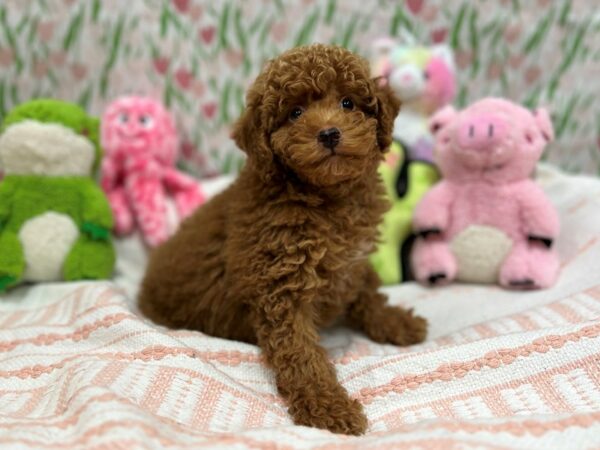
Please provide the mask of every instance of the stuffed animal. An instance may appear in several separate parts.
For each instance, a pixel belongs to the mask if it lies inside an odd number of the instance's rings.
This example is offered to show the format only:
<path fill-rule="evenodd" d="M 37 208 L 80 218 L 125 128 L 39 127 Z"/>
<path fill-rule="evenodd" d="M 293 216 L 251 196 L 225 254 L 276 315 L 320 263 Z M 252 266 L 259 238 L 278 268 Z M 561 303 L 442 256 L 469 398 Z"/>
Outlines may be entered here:
<path fill-rule="evenodd" d="M 31 282 L 109 278 L 113 270 L 115 257 L 109 231 L 113 225 L 111 210 L 106 198 L 91 176 L 100 158 L 100 148 L 98 142 L 98 120 L 89 116 L 76 105 L 52 99 L 37 99 L 17 106 L 4 118 L 0 138 L 0 164 L 5 175 L 0 184 L 0 292 L 23 281 Z"/>
<path fill-rule="evenodd" d="M 374 46 L 373 75 L 381 77 L 381 82 L 389 85 L 402 102 L 401 110 L 395 121 L 392 145 L 379 171 L 386 187 L 387 195 L 393 205 L 386 214 L 380 229 L 381 240 L 375 253 L 371 254 L 371 262 L 385 285 L 412 279 L 409 259 L 414 237 L 411 233 L 412 214 L 415 206 L 425 193 L 440 177 L 433 163 L 433 138 L 427 126 L 430 115 L 453 100 L 455 89 L 454 67 L 451 49 L 444 45 L 430 47 L 399 45 L 391 39 L 379 39 Z"/>
<path fill-rule="evenodd" d="M 130 233 L 138 226 L 146 243 L 152 247 L 164 242 L 174 231 L 177 222 L 186 217 L 204 201 L 205 197 L 200 186 L 196 180 L 178 171 L 175 166 L 178 147 L 178 139 L 173 119 L 161 103 L 150 98 L 142 97 L 123 97 L 112 102 L 106 110 L 102 118 L 101 131 L 102 143 L 106 156 L 103 162 L 101 184 L 108 196 L 115 218 L 115 232 L 119 235 L 125 235 Z M 174 201 L 178 218 L 174 221 L 169 221 L 169 208 L 171 197 Z"/>
<path fill-rule="evenodd" d="M 532 179 L 532 173 L 547 143 L 553 139 L 553 128 L 547 111 L 543 109 L 532 111 L 504 99 L 486 98 L 475 103 L 462 111 L 456 111 L 449 106 L 436 113 L 431 120 L 431 129 L 436 138 L 435 157 L 444 179 L 427 193 L 415 211 L 413 226 L 420 237 L 416 241 L 412 258 L 414 272 L 418 281 L 430 285 L 448 283 L 454 280 L 483 283 L 498 283 L 506 288 L 521 289 L 547 288 L 555 282 L 559 269 L 559 260 L 553 245 L 559 231 L 559 219 L 556 211 L 542 190 Z"/>
<path fill-rule="evenodd" d="M 393 39 L 378 39 L 374 44 L 374 55 L 373 68 L 374 76 L 381 76 L 381 82 L 389 85 L 403 104 L 395 121 L 393 135 L 395 139 L 411 149 L 410 158 L 433 162 L 433 139 L 428 128 L 428 121 L 432 114 L 449 103 L 454 99 L 456 87 L 455 72 L 452 50 L 447 45 L 441 44 L 430 47 L 398 45 Z"/>

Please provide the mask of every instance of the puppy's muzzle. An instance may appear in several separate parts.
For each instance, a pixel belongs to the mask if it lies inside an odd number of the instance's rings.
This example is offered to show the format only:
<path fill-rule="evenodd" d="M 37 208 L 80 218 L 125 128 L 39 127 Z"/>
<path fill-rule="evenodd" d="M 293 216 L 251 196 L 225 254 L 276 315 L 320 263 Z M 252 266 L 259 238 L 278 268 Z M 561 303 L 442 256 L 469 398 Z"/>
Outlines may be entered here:
<path fill-rule="evenodd" d="M 318 141 L 325 147 L 332 150 L 339 144 L 341 137 L 341 133 L 339 129 L 335 128 L 329 128 L 320 131 L 317 137 Z"/>

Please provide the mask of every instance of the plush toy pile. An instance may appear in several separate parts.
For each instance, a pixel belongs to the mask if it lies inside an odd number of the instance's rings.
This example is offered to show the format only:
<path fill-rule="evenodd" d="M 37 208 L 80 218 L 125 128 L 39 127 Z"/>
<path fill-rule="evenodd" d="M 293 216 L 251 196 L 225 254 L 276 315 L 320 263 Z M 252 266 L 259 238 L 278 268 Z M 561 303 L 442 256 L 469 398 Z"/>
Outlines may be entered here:
<path fill-rule="evenodd" d="M 401 44 L 391 39 L 379 39 L 372 48 L 372 71 L 381 84 L 388 84 L 403 105 L 394 122 L 393 142 L 379 170 L 392 205 L 381 224 L 381 241 L 369 259 L 385 285 L 414 279 L 427 284 L 441 284 L 455 280 L 498 283 L 511 288 L 537 288 L 550 286 L 558 274 L 558 259 L 551 245 L 559 229 L 555 212 L 529 177 L 547 141 L 552 140 L 552 124 L 544 109 L 531 113 L 517 105 L 498 99 L 485 99 L 458 113 L 448 106 L 455 96 L 455 72 L 452 52 L 446 44 L 429 47 Z M 4 119 L 0 133 L 0 292 L 23 281 L 98 279 L 111 277 L 115 258 L 109 232 L 123 237 L 139 229 L 143 241 L 151 248 L 163 243 L 174 233 L 180 223 L 206 200 L 200 182 L 176 169 L 179 141 L 173 118 L 161 103 L 151 98 L 130 96 L 116 99 L 106 109 L 101 123 L 77 106 L 60 100 L 38 99 L 17 106 Z M 440 177 L 440 170 L 445 178 L 425 197 L 413 221 L 414 209 Z M 100 166 L 102 193 L 93 179 Z M 106 154 L 101 163 L 101 148 Z"/>
<path fill-rule="evenodd" d="M 547 143 L 553 139 L 553 129 L 548 113 L 543 109 L 531 111 L 504 99 L 488 98 L 477 102 L 460 112 L 449 106 L 440 111 L 432 118 L 431 128 L 436 138 L 436 161 L 444 177 L 424 198 L 415 210 L 414 226 L 420 236 L 416 242 L 412 258 L 415 275 L 418 281 L 429 284 L 447 283 L 455 280 L 484 283 L 498 283 L 506 288 L 529 289 L 550 287 L 555 281 L 559 270 L 559 259 L 552 245 L 559 232 L 558 214 L 541 189 L 531 178 L 536 165 Z"/>
<path fill-rule="evenodd" d="M 111 277 L 115 257 L 110 238 L 110 231 L 113 225 L 111 211 L 105 196 L 92 177 L 101 155 L 98 140 L 98 120 L 89 116 L 78 106 L 57 100 L 44 99 L 27 102 L 16 107 L 5 117 L 0 138 L 0 165 L 5 175 L 0 184 L 0 292 L 22 281 L 44 281 L 98 279 Z"/>
<path fill-rule="evenodd" d="M 106 153 L 102 166 L 102 186 L 108 196 L 115 218 L 115 231 L 117 235 L 128 235 L 138 226 L 146 243 L 152 247 L 164 242 L 174 231 L 180 221 L 187 216 L 204 201 L 205 197 L 197 181 L 177 170 L 175 166 L 178 147 L 178 140 L 174 122 L 171 116 L 162 104 L 150 98 L 140 97 L 122 97 L 109 105 L 102 118 L 102 145 Z M 170 199 L 174 200 L 177 217 L 169 220 Z"/>
<path fill-rule="evenodd" d="M 395 140 L 399 141 L 411 150 L 411 158 L 426 161 L 433 162 L 433 139 L 428 128 L 428 121 L 432 114 L 449 103 L 454 99 L 456 86 L 453 54 L 449 46 L 441 44 L 430 47 L 402 45 L 388 38 L 377 40 L 374 44 L 372 70 L 375 76 L 383 77 L 381 82 L 388 84 L 402 103 L 401 111 L 396 118 L 393 134 Z"/>
<path fill-rule="evenodd" d="M 374 43 L 372 68 L 374 76 L 381 77 L 381 82 L 389 85 L 403 104 L 394 124 L 394 141 L 380 170 L 392 207 L 385 217 L 381 229 L 382 241 L 370 260 L 385 284 L 394 284 L 411 278 L 409 258 L 412 245 L 411 224 L 412 213 L 416 204 L 427 190 L 439 179 L 438 173 L 433 163 L 433 137 L 428 128 L 428 120 L 435 111 L 452 101 L 455 91 L 454 66 L 452 52 L 448 46 L 442 45 L 427 47 L 401 45 L 390 39 L 380 39 Z"/>
<path fill-rule="evenodd" d="M 51 99 L 37 99 L 17 106 L 4 118 L 0 138 L 0 173 L 4 174 L 0 182 L 0 292 L 25 281 L 36 282 L 109 278 L 113 272 L 115 255 L 111 240 L 111 231 L 124 236 L 139 227 L 146 243 L 153 247 L 165 241 L 183 219 L 205 200 L 199 182 L 176 169 L 178 138 L 172 118 L 158 101 L 141 97 L 124 97 L 112 103 L 104 115 L 100 132 L 100 122 L 74 104 Z M 102 184 L 105 194 L 94 179 L 102 157 L 101 146 L 107 151 L 102 164 Z"/>

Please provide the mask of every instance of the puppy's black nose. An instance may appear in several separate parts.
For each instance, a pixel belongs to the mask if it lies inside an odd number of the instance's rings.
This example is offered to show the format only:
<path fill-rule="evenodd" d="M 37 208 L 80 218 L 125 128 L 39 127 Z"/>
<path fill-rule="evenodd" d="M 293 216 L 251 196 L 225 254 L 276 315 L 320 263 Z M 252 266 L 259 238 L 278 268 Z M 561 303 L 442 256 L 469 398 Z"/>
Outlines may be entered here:
<path fill-rule="evenodd" d="M 336 147 L 339 142 L 341 137 L 341 133 L 339 129 L 335 128 L 329 128 L 320 131 L 318 135 L 318 141 L 327 148 L 332 150 Z"/>

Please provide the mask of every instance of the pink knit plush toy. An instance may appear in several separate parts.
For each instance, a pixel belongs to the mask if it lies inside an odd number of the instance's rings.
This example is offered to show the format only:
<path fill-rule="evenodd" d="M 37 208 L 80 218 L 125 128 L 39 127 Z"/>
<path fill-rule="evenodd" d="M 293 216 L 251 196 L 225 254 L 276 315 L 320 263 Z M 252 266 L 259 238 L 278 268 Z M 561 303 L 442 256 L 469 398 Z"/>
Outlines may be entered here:
<path fill-rule="evenodd" d="M 105 157 L 102 164 L 102 175 L 101 184 L 109 199 L 115 219 L 115 232 L 119 235 L 129 234 L 138 226 L 146 243 L 150 246 L 155 246 L 165 241 L 174 230 L 168 219 L 168 198 L 173 197 L 179 221 L 187 216 L 204 201 L 205 197 L 197 181 L 177 170 L 175 164 L 177 156 L 178 140 L 173 120 L 167 110 L 158 102 L 150 98 L 140 97 L 124 97 L 111 102 L 102 117 L 101 136 Z"/>
<path fill-rule="evenodd" d="M 553 139 L 553 128 L 547 111 L 541 108 L 533 112 L 504 99 L 487 98 L 474 103 L 463 111 L 456 111 L 449 106 L 436 113 L 429 123 L 435 138 L 435 158 L 444 178 L 423 199 L 416 209 L 413 222 L 415 229 L 419 235 L 412 256 L 413 269 L 417 280 L 426 284 L 442 284 L 456 280 L 468 282 L 497 283 L 507 288 L 518 289 L 549 288 L 555 281 L 559 271 L 559 259 L 552 245 L 559 232 L 559 219 L 556 211 L 542 190 L 530 177 L 547 143 Z"/>

